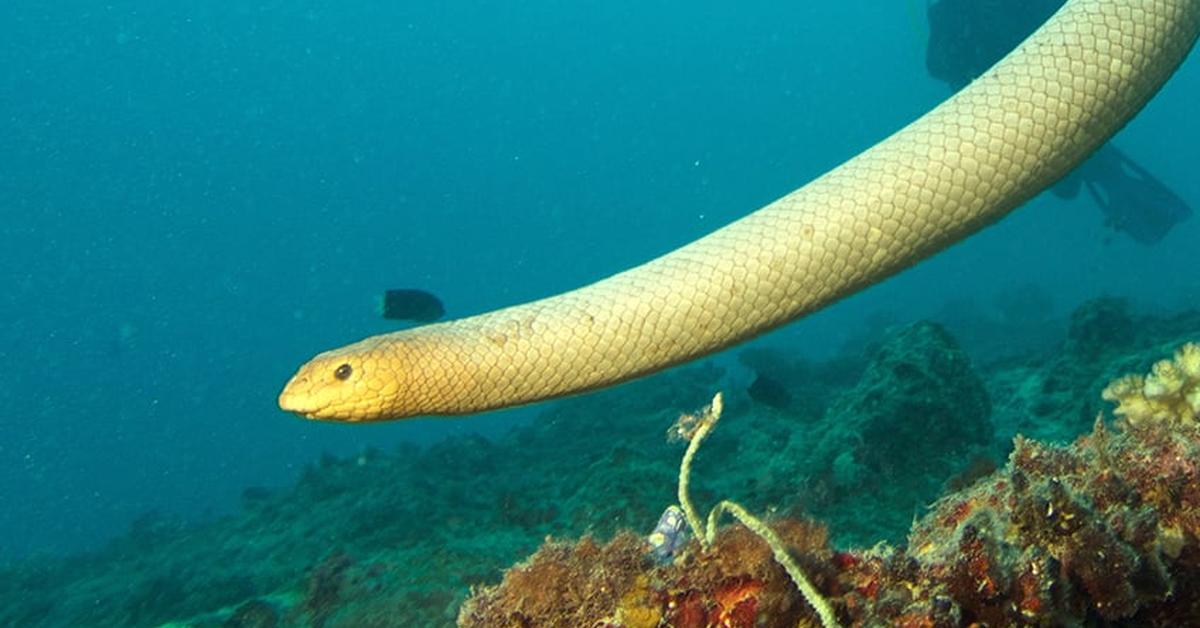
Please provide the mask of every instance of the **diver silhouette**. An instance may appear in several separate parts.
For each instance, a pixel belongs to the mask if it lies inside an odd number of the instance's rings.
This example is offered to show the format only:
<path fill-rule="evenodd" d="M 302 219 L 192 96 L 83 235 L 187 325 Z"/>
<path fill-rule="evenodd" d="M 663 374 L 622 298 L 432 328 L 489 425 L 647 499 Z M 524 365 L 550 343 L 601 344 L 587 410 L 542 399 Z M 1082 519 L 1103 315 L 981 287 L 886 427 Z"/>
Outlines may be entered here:
<path fill-rule="evenodd" d="M 930 76 L 947 83 L 955 92 L 964 87 L 1022 41 L 1064 4 L 1064 0 L 926 0 L 930 30 L 926 63 Z M 1188 218 L 1193 213 L 1185 201 L 1110 142 L 1104 145 L 1092 156 L 1054 186 L 1053 193 L 1062 198 L 1075 198 L 1083 186 L 1103 212 L 1107 226 L 1144 244 L 1154 244 L 1163 238 L 1174 225 Z"/>

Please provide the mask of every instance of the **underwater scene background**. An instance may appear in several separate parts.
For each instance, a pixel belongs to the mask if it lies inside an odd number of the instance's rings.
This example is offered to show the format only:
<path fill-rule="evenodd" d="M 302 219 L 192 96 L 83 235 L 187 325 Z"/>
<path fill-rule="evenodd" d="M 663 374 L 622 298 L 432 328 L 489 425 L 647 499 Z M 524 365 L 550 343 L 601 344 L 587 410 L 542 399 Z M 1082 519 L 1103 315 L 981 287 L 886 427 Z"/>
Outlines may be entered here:
<path fill-rule="evenodd" d="M 929 109 L 951 93 L 924 67 L 929 30 L 923 2 L 623 2 L 108 2 L 10 0 L 0 5 L 0 286 L 0 467 L 0 625 L 436 625 L 449 624 L 576 625 L 559 597 L 516 618 L 504 595 L 522 596 L 519 576 L 459 611 L 473 586 L 492 585 L 551 536 L 566 543 L 543 547 L 525 586 L 543 590 L 550 581 L 627 593 L 618 625 L 716 625 L 713 618 L 654 616 L 650 598 L 689 609 L 690 591 L 737 622 L 746 599 L 794 625 L 806 607 L 756 539 L 731 530 L 721 540 L 749 571 L 732 575 L 710 563 L 698 565 L 689 590 L 654 591 L 637 544 L 674 500 L 682 448 L 664 437 L 675 419 L 725 390 L 727 415 L 697 459 L 693 495 L 703 506 L 733 498 L 764 518 L 787 519 L 782 534 L 827 594 L 846 580 L 877 578 L 863 609 L 910 574 L 879 556 L 853 553 L 881 541 L 914 549 L 909 527 L 948 489 L 981 492 L 958 503 L 987 503 L 1019 471 L 1033 487 L 1045 477 L 1088 477 L 1100 457 L 1121 477 L 1178 477 L 1174 501 L 1130 489 L 1118 496 L 1063 480 L 1078 500 L 1030 493 L 1094 519 L 1138 495 L 1128 520 L 1163 500 L 1149 541 L 1176 560 L 1197 567 L 1195 525 L 1195 470 L 1133 464 L 1195 454 L 1198 441 L 1119 431 L 1097 446 L 1094 425 L 1108 381 L 1148 369 L 1200 335 L 1199 219 L 1184 220 L 1151 245 L 1113 229 L 1085 193 L 1070 201 L 1045 193 L 998 224 L 893 279 L 755 341 L 693 365 L 604 392 L 471 418 L 352 426 L 306 422 L 278 411 L 275 394 L 296 366 L 316 352 L 399 326 L 378 316 L 375 300 L 389 287 L 419 287 L 438 293 L 453 318 L 560 292 L 630 267 L 724 225 L 849 158 Z M 1191 206 L 1200 206 L 1197 157 L 1200 66 L 1193 57 L 1114 142 Z M 1144 602 L 1186 588 L 1141 560 L 1126 538 L 1133 592 L 1092 585 L 1111 606 L 1081 612 L 1090 621 L 1129 619 Z M 1004 468 L 1017 435 L 1062 444 L 1091 433 L 1091 451 L 1059 449 L 1059 468 Z M 1024 581 L 995 566 L 995 600 Z M 602 565 L 623 584 L 595 585 L 582 565 Z M 933 520 L 953 529 L 969 518 L 961 512 Z M 1160 618 L 1189 617 L 1194 607 L 1175 607 Z"/>

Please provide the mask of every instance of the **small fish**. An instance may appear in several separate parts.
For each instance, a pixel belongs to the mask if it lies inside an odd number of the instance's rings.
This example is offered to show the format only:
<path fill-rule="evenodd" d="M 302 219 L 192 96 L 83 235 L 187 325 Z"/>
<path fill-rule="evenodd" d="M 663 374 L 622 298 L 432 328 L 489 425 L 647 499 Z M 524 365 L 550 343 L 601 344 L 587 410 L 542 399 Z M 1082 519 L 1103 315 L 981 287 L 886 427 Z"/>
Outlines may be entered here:
<path fill-rule="evenodd" d="M 771 376 L 758 372 L 754 381 L 746 391 L 753 400 L 771 407 L 782 410 L 787 409 L 792 400 L 786 386 Z"/>
<path fill-rule="evenodd" d="M 431 323 L 445 315 L 445 309 L 440 299 L 430 292 L 414 289 L 392 289 L 385 292 L 382 299 L 380 311 L 383 318 L 391 320 L 402 320 L 420 323 Z"/>
<path fill-rule="evenodd" d="M 663 564 L 671 562 L 678 551 L 683 545 L 686 538 L 685 526 L 686 520 L 683 511 L 677 506 L 671 505 L 663 513 L 653 532 L 647 538 L 647 542 L 649 554 L 656 562 Z"/>

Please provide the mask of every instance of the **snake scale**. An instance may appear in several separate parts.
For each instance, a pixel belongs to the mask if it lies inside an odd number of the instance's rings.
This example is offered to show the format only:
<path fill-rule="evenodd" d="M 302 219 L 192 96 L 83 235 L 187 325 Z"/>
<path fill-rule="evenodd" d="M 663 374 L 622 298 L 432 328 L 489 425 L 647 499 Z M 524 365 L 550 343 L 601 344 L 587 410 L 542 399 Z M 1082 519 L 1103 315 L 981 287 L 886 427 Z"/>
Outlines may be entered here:
<path fill-rule="evenodd" d="M 1121 128 L 1157 91 L 1187 55 L 1200 29 L 1200 0 L 1072 0 L 1021 45 L 974 82 L 911 124 L 804 186 L 729 225 L 658 258 L 574 291 L 474 316 L 373 337 L 318 355 L 299 369 L 279 395 L 280 408 L 311 418 L 356 421 L 472 413 L 588 391 L 644 375 L 720 350 L 801 317 L 906 268 L 999 219 L 1068 172 Z"/>

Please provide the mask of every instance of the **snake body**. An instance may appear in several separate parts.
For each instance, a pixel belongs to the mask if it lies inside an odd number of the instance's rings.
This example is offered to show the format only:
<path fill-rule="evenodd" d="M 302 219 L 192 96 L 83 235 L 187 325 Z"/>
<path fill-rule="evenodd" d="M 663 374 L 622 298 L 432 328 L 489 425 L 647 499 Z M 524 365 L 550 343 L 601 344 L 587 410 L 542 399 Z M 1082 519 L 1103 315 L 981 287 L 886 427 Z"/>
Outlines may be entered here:
<path fill-rule="evenodd" d="M 278 399 L 282 408 L 310 418 L 356 421 L 471 413 L 587 391 L 644 375 L 730 346 L 805 315 L 906 268 L 995 221 L 1068 172 L 1135 115 L 1185 59 L 1200 29 L 1200 0 L 1071 0 L 1029 39 L 973 83 L 903 129 L 799 189 L 706 236 L 654 260 L 573 291 L 479 315 L 369 338 L 316 356 L 292 377 Z"/>

